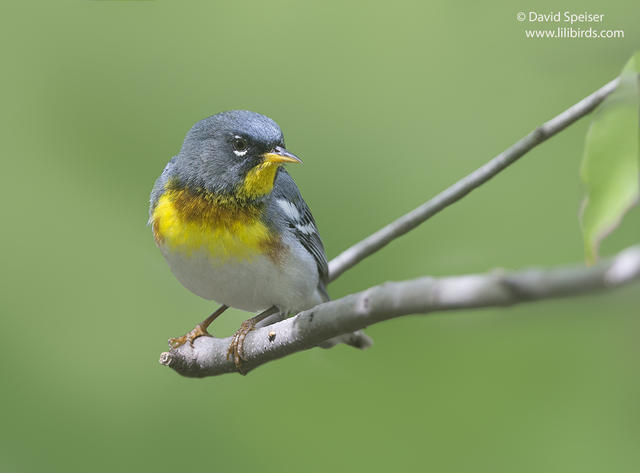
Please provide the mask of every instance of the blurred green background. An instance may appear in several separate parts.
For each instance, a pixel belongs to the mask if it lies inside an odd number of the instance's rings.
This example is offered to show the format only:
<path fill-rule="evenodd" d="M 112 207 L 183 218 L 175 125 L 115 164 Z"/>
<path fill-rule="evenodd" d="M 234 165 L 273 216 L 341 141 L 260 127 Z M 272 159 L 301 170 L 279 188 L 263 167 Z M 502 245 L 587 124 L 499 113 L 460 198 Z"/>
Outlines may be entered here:
<path fill-rule="evenodd" d="M 150 471 L 395 471 L 410 467 L 442 472 L 636 472 L 640 467 L 639 286 L 610 293 L 510 308 L 407 317 L 369 328 L 376 345 L 365 353 L 345 347 L 304 352 L 267 365 L 244 377 L 233 375 L 198 380 L 182 378 L 156 362 L 169 337 L 183 334 L 212 310 L 212 304 L 191 294 L 176 281 L 155 246 L 146 222 L 149 189 L 194 122 L 224 109 L 247 108 L 272 116 L 284 129 L 288 147 L 304 159 L 304 166 L 290 168 L 318 221 L 329 257 L 437 193 L 530 131 L 614 77 L 639 44 L 637 1 L 493 2 L 458 4 L 449 1 L 331 2 L 5 1 L 0 7 L 0 33 L 2 53 L 0 132 L 2 139 L 0 318 L 2 364 L 0 470 L 5 472 Z M 329 288 L 334 298 L 387 280 L 583 261 L 577 216 L 581 195 L 578 173 L 587 118 L 535 150 L 481 189 L 345 274 Z M 625 39 L 526 40 L 516 12 L 561 10 L 604 12 L 603 28 L 624 29 Z M 636 207 L 602 249 L 605 256 L 640 240 L 640 213 Z M 231 335 L 246 315 L 236 311 L 214 323 L 213 333 Z"/>

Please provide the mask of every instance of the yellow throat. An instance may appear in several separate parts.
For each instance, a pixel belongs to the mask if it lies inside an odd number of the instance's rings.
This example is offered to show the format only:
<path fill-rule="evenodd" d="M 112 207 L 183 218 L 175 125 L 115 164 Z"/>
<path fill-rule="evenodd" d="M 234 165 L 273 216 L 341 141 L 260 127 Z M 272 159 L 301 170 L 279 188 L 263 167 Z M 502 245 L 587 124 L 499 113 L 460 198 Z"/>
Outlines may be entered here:
<path fill-rule="evenodd" d="M 159 199 L 150 219 L 156 243 L 170 250 L 191 254 L 196 250 L 205 249 L 209 256 L 218 259 L 249 259 L 258 254 L 267 254 L 273 259 L 277 259 L 280 248 L 278 235 L 274 235 L 262 221 L 263 205 L 253 200 L 272 191 L 275 175 L 279 166 L 274 163 L 262 163 L 250 171 L 235 196 L 216 195 L 203 189 L 192 190 L 178 187 L 170 180 L 165 187 L 165 191 Z"/>

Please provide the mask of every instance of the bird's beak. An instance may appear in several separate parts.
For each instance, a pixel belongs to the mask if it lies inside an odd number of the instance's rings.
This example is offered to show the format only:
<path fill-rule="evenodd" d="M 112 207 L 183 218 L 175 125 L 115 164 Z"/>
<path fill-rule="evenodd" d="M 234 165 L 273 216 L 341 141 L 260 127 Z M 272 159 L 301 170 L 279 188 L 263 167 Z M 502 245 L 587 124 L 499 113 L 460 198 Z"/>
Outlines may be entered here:
<path fill-rule="evenodd" d="M 264 162 L 277 163 L 302 163 L 302 161 L 295 155 L 284 148 L 277 145 L 275 148 L 268 152 L 262 155 Z"/>

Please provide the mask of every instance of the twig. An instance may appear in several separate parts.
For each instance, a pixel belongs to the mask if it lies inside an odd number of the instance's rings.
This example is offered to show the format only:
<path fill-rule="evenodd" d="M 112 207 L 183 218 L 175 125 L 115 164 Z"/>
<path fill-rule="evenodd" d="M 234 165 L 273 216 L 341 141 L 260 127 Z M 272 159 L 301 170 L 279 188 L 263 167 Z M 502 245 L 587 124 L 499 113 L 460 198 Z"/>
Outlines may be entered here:
<path fill-rule="evenodd" d="M 342 252 L 329 263 L 329 277 L 332 281 L 368 256 L 376 252 L 393 240 L 413 229 L 448 206 L 454 203 L 487 181 L 535 147 L 548 139 L 593 110 L 598 105 L 617 87 L 619 79 L 614 79 L 593 93 L 537 128 L 519 141 L 475 171 L 468 175 L 440 193 L 430 200 L 377 231 L 371 235 Z"/>
<path fill-rule="evenodd" d="M 626 249 L 612 259 L 597 266 L 549 269 L 534 269 L 515 272 L 495 271 L 491 273 L 442 278 L 427 277 L 401 282 L 390 282 L 323 304 L 270 326 L 257 329 L 246 337 L 244 348 L 245 360 L 243 366 L 247 371 L 272 360 L 314 347 L 324 340 L 389 319 L 405 315 L 441 311 L 514 305 L 519 303 L 581 294 L 620 286 L 640 278 L 640 245 Z M 196 377 L 212 376 L 235 371 L 234 362 L 225 360 L 230 338 L 201 337 L 195 341 L 193 349 L 189 344 L 161 355 L 160 362 L 185 376 Z"/>
<path fill-rule="evenodd" d="M 389 283 L 321 305 L 275 324 L 260 328 L 249 334 L 245 340 L 244 351 L 247 360 L 244 364 L 245 369 L 250 370 L 268 361 L 330 341 L 343 341 L 352 332 L 361 339 L 348 341 L 355 345 L 365 346 L 371 341 L 358 330 L 373 323 L 402 315 L 465 308 L 507 305 L 533 300 L 570 295 L 620 285 L 637 278 L 640 271 L 640 250 L 636 247 L 623 252 L 611 262 L 592 268 L 527 271 L 509 274 L 474 275 L 440 279 L 425 278 L 399 283 Z M 480 186 L 535 147 L 590 112 L 616 88 L 619 79 L 615 79 L 557 116 L 537 128 L 501 154 L 422 205 L 344 251 L 329 263 L 330 280 L 334 280 L 345 271 Z M 160 362 L 186 376 L 197 377 L 209 376 L 235 371 L 235 364 L 225 358 L 230 339 L 203 337 L 196 340 L 193 348 L 188 344 L 162 354 Z"/>

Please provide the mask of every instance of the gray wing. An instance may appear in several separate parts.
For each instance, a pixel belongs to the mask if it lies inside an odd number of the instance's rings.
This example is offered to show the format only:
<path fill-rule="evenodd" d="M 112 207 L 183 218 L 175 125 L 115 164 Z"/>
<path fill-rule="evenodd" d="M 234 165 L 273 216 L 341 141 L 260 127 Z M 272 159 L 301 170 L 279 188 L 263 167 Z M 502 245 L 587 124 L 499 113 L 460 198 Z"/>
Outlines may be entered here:
<path fill-rule="evenodd" d="M 165 167 L 161 175 L 157 179 L 154 184 L 150 197 L 150 206 L 149 213 L 151 217 L 156 206 L 159 198 L 165 190 L 165 186 L 174 167 L 177 156 L 174 156 L 168 163 Z"/>
<path fill-rule="evenodd" d="M 281 167 L 276 176 L 273 190 L 271 194 L 272 198 L 269 207 L 271 218 L 278 220 L 295 235 L 302 245 L 313 257 L 316 263 L 319 275 L 319 289 L 328 301 L 330 299 L 325 288 L 328 281 L 328 264 L 323 244 L 320 238 L 317 226 L 309 208 L 303 199 L 297 186 L 289 174 Z M 284 205 L 282 201 L 290 203 Z"/>

